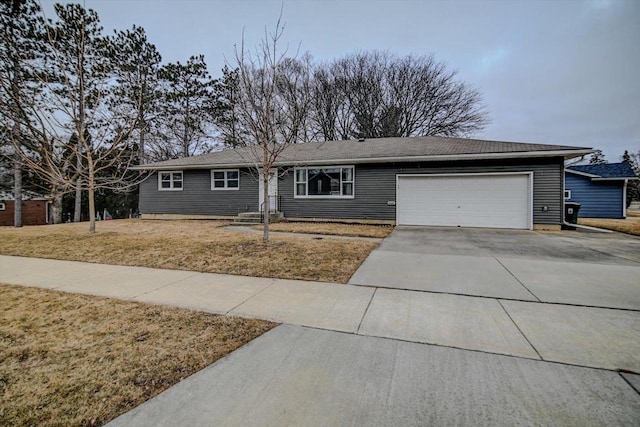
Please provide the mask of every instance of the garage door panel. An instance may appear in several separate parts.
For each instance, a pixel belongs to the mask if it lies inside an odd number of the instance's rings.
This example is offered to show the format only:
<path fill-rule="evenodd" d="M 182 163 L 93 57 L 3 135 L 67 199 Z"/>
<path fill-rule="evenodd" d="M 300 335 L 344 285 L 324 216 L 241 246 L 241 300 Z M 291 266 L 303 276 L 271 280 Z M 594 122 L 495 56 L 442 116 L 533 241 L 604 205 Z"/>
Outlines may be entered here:
<path fill-rule="evenodd" d="M 510 228 L 529 228 L 531 211 L 530 202 L 530 175 L 526 174 L 500 175 L 402 176 L 398 176 L 397 205 L 397 224 L 410 225 L 460 226 L 475 227 Z"/>

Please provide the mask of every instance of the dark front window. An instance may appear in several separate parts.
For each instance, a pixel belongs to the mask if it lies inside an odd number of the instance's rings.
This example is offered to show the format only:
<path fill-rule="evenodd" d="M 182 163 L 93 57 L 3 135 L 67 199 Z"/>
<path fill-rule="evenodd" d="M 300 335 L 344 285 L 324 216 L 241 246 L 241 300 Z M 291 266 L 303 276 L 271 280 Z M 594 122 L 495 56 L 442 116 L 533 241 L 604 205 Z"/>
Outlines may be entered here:
<path fill-rule="evenodd" d="M 295 170 L 295 195 L 298 197 L 353 197 L 354 191 L 354 168 L 351 166 L 347 167 L 301 168 Z"/>

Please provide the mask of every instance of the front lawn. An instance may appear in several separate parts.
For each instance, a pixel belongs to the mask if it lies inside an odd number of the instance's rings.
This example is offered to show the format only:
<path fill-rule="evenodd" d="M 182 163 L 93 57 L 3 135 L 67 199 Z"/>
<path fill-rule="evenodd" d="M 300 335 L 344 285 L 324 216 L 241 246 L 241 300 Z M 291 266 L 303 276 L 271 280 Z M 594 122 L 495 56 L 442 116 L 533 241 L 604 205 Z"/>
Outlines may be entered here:
<path fill-rule="evenodd" d="M 611 230 L 634 235 L 640 236 L 640 220 L 636 219 L 612 219 L 590 218 L 579 218 L 578 224 Z"/>
<path fill-rule="evenodd" d="M 274 327 L 273 322 L 213 315 L 199 312 L 40 289 L 0 284 L 0 417 L 0 425 L 25 426 L 101 425 L 131 409 Z"/>
<path fill-rule="evenodd" d="M 378 243 L 365 241 L 328 239 L 318 240 L 279 236 L 272 236 L 268 246 L 263 246 L 262 236 L 219 229 L 228 222 L 198 221 L 115 220 L 98 222 L 96 235 L 89 235 L 87 223 L 65 224 L 16 228 L 0 226 L 0 254 L 5 255 L 59 259 L 122 265 L 138 266 L 265 277 L 346 283 Z"/>

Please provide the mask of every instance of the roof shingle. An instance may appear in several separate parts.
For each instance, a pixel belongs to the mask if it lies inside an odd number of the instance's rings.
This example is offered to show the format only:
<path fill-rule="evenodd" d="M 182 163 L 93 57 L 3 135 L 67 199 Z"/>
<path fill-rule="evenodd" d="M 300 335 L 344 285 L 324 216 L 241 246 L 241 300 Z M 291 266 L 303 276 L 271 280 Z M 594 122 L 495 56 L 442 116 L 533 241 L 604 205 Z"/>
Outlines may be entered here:
<path fill-rule="evenodd" d="M 429 136 L 425 137 L 367 139 L 363 141 L 354 140 L 319 142 L 312 142 L 292 145 L 286 148 L 279 157 L 278 164 L 291 165 L 325 161 L 350 161 L 356 163 L 400 159 L 421 158 L 454 156 L 471 158 L 490 154 L 507 157 L 517 152 L 527 158 L 527 153 L 531 153 L 530 157 L 535 157 L 536 153 L 547 152 L 558 152 L 559 157 L 566 151 L 584 154 L 590 152 L 591 148 L 558 145 L 523 143 Z M 170 167 L 204 167 L 253 165 L 250 147 L 236 149 L 231 149 L 190 157 L 146 164 L 137 168 L 158 169 Z"/>
<path fill-rule="evenodd" d="M 637 178 L 637 177 L 631 166 L 625 162 L 613 163 L 581 165 L 568 167 L 566 169 L 585 173 L 603 178 L 618 178 L 622 179 L 627 178 Z"/>

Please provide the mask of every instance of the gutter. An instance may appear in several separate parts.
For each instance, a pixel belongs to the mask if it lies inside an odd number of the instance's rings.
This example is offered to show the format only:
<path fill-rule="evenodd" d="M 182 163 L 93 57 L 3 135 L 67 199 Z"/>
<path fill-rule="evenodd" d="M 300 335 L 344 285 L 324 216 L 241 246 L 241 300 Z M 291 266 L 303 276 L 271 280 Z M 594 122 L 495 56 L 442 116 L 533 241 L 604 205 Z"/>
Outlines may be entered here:
<path fill-rule="evenodd" d="M 369 163 L 414 162 L 429 162 L 459 160 L 509 159 L 552 157 L 557 157 L 572 158 L 591 153 L 591 149 L 583 149 L 581 150 L 562 150 L 531 152 L 532 151 L 497 153 L 486 153 L 443 155 L 406 156 L 390 157 L 360 158 L 336 159 L 326 159 L 303 161 L 276 161 L 273 166 L 295 166 L 328 165 L 356 164 Z M 154 166 L 152 164 L 135 166 L 130 168 L 132 170 L 177 170 L 217 168 L 235 168 L 256 166 L 254 162 L 240 162 L 236 163 L 213 163 L 191 164 L 178 164 Z"/>

